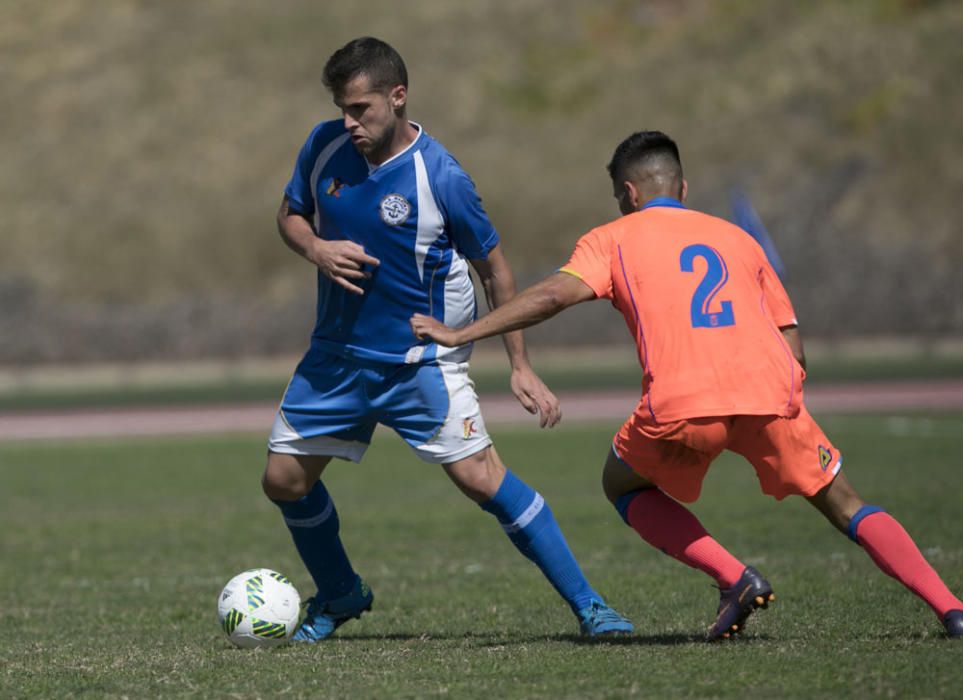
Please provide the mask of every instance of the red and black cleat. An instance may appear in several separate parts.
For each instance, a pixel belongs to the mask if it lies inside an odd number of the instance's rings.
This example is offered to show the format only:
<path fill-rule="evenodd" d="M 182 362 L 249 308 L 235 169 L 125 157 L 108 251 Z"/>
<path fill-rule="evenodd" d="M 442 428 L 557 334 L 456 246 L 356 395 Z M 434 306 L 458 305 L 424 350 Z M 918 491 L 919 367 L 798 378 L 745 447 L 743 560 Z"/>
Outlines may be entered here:
<path fill-rule="evenodd" d="M 721 639 L 727 639 L 742 631 L 747 618 L 758 608 L 766 608 L 775 598 L 770 584 L 757 570 L 750 566 L 745 569 L 741 577 L 732 587 L 720 590 L 720 603 L 715 621 L 706 634 L 706 641 L 715 641 Z"/>

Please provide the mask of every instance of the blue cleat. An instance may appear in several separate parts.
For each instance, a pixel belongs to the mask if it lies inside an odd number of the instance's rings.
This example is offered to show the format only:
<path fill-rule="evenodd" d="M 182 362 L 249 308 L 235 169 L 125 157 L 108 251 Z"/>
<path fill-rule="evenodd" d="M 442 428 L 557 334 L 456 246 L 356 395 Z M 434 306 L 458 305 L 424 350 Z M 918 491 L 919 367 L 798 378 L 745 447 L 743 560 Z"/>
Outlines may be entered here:
<path fill-rule="evenodd" d="M 943 619 L 943 623 L 949 638 L 963 638 L 963 610 L 958 609 L 947 612 Z"/>
<path fill-rule="evenodd" d="M 603 635 L 609 635 L 628 634 L 633 632 L 634 628 L 631 622 L 603 602 L 594 599 L 590 605 L 578 612 L 581 635 L 593 637 Z"/>
<path fill-rule="evenodd" d="M 364 612 L 372 610 L 373 593 L 366 583 L 358 576 L 352 590 L 340 598 L 328 601 L 319 601 L 316 596 L 308 599 L 306 616 L 292 638 L 293 641 L 313 643 L 330 637 L 339 626 L 351 619 L 359 618 Z"/>
<path fill-rule="evenodd" d="M 729 638 L 742 630 L 747 619 L 757 608 L 766 608 L 775 598 L 770 583 L 752 566 L 746 568 L 738 581 L 729 589 L 720 589 L 720 603 L 715 621 L 706 634 L 707 641 Z"/>

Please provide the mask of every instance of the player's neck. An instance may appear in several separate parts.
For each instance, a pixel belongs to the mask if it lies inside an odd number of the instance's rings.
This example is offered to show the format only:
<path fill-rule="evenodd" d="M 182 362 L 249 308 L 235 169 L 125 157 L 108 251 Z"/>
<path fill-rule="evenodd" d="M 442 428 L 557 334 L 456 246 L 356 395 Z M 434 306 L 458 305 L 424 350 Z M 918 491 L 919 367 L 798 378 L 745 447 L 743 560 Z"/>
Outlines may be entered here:
<path fill-rule="evenodd" d="M 665 188 L 660 189 L 653 189 L 640 192 L 639 202 L 641 206 L 654 199 L 667 198 L 678 200 L 680 199 L 678 192 Z"/>
<path fill-rule="evenodd" d="M 403 119 L 399 123 L 398 127 L 389 141 L 378 153 L 374 153 L 366 157 L 368 164 L 376 167 L 380 166 L 392 158 L 401 153 L 410 146 L 419 134 L 419 130 L 407 119 Z"/>

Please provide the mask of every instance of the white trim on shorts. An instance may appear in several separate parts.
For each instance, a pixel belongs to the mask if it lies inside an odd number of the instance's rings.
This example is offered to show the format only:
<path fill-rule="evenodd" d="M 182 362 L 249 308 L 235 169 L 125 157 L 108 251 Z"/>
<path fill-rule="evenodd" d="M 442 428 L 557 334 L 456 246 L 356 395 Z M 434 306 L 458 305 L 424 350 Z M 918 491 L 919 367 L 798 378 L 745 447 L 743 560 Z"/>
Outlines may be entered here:
<path fill-rule="evenodd" d="M 419 445 L 409 445 L 422 461 L 434 464 L 448 464 L 462 460 L 491 446 L 492 442 L 484 423 L 474 385 L 468 374 L 468 363 L 438 361 L 437 366 L 440 370 L 449 396 L 449 411 L 446 419 L 430 439 Z M 360 462 L 368 446 L 362 442 L 344 440 L 329 436 L 304 438 L 294 430 L 284 418 L 283 411 L 279 408 L 268 442 L 269 451 L 283 454 L 328 456 Z"/>
<path fill-rule="evenodd" d="M 329 456 L 359 462 L 367 449 L 368 445 L 362 442 L 342 440 L 328 436 L 319 436 L 312 438 L 303 438 L 288 424 L 283 415 L 283 411 L 279 408 L 269 437 L 268 446 L 269 451 L 274 453 L 298 455 Z"/>
<path fill-rule="evenodd" d="M 831 470 L 831 474 L 835 477 L 841 469 L 843 461 L 843 457 L 840 455 L 835 465 Z"/>
<path fill-rule="evenodd" d="M 436 464 L 449 464 L 466 458 L 491 446 L 492 442 L 484 423 L 473 382 L 468 375 L 468 362 L 437 361 L 437 365 L 442 373 L 442 377 L 449 395 L 449 410 L 445 421 L 428 441 L 420 445 L 410 445 L 417 455 L 425 462 Z"/>

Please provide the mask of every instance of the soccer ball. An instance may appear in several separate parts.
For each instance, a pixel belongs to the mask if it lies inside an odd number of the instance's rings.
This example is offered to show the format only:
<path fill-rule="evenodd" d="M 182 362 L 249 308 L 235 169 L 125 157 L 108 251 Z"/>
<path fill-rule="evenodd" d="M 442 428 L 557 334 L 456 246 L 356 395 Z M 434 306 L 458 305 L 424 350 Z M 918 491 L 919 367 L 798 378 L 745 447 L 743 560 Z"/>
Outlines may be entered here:
<path fill-rule="evenodd" d="M 231 579 L 223 589 L 219 597 L 217 607 L 219 621 L 229 640 L 238 647 L 249 648 L 278 646 L 289 640 L 298 626 L 300 615 L 300 596 L 290 580 L 281 574 L 269 569 L 260 568 L 242 572 Z"/>

